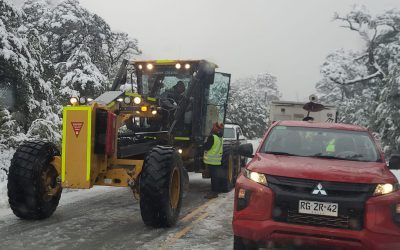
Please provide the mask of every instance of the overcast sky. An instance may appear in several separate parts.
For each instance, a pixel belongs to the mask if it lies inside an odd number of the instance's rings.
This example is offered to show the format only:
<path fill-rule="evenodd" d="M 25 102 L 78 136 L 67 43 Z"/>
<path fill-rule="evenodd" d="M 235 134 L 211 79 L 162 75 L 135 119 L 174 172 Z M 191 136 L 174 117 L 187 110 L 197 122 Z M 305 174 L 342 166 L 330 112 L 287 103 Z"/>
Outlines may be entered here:
<path fill-rule="evenodd" d="M 357 3 L 366 6 L 373 15 L 394 8 L 400 8 L 400 0 L 236 0 L 80 0 L 81 4 L 89 10 L 102 16 L 114 29 L 126 32 L 131 36 L 138 39 L 143 52 L 142 59 L 208 59 L 218 64 L 223 72 L 231 73 L 234 79 L 250 76 L 267 71 L 278 78 L 278 86 L 283 95 L 283 100 L 305 100 L 313 93 L 315 84 L 320 78 L 319 69 L 326 56 L 336 49 L 343 48 L 358 49 L 362 47 L 363 43 L 356 34 L 340 27 L 340 22 L 331 22 L 334 12 L 345 14 Z"/>

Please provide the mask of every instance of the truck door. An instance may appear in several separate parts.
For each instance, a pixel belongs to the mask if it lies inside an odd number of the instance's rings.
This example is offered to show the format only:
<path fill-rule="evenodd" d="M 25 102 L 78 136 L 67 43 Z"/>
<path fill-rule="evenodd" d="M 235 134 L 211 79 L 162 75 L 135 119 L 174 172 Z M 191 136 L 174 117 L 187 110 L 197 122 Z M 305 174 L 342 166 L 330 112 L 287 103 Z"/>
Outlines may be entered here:
<path fill-rule="evenodd" d="M 229 92 L 230 88 L 230 83 L 231 75 L 226 73 L 215 72 L 214 80 L 213 84 L 210 85 L 207 97 L 207 106 L 206 123 L 204 127 L 203 135 L 206 136 L 210 133 L 213 123 L 217 122 L 221 123 L 225 123 L 226 112 Z"/>

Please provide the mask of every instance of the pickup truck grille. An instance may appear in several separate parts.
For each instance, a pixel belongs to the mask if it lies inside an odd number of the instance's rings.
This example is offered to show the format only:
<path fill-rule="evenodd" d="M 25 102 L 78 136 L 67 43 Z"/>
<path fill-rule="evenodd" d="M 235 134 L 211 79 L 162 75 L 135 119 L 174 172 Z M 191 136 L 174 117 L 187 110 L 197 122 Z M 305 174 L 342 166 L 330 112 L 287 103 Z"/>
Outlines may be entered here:
<path fill-rule="evenodd" d="M 297 224 L 344 229 L 355 230 L 361 230 L 363 227 L 364 210 L 366 201 L 372 194 L 375 186 L 370 184 L 365 184 L 334 182 L 292 178 L 275 176 L 268 176 L 268 181 L 269 185 L 275 194 L 275 198 L 273 214 L 273 219 L 276 221 Z M 338 217 L 327 216 L 306 214 L 302 214 L 298 213 L 298 208 L 299 200 L 303 200 L 338 203 L 339 207 L 338 213 Z M 320 182 L 328 195 L 315 195 L 311 193 Z"/>
<path fill-rule="evenodd" d="M 336 228 L 351 229 L 350 218 L 347 216 L 330 217 L 324 216 L 314 215 L 304 214 L 300 214 L 293 210 L 288 210 L 287 215 L 287 221 L 288 223 L 299 224 L 316 226 L 329 227 Z"/>

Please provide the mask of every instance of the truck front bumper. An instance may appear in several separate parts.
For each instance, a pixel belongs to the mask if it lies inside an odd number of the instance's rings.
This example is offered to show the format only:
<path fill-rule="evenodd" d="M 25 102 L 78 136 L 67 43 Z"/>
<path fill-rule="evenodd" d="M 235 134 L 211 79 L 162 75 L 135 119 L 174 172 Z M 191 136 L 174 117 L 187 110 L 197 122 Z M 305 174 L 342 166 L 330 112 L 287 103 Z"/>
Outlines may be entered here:
<path fill-rule="evenodd" d="M 274 194 L 273 190 L 252 181 L 240 175 L 236 183 L 235 194 L 235 207 L 233 219 L 233 229 L 234 235 L 239 237 L 245 241 L 261 244 L 262 246 L 274 244 L 287 244 L 301 246 L 309 246 L 332 247 L 348 249 L 369 249 L 373 250 L 388 249 L 400 249 L 400 226 L 394 221 L 393 212 L 393 206 L 400 203 L 400 191 L 394 193 L 377 197 L 370 197 L 365 204 L 364 225 L 361 230 L 353 230 L 305 225 L 274 221 L 272 218 L 272 213 L 274 206 Z M 241 202 L 238 198 L 240 189 L 243 197 L 243 190 L 247 191 Z"/>

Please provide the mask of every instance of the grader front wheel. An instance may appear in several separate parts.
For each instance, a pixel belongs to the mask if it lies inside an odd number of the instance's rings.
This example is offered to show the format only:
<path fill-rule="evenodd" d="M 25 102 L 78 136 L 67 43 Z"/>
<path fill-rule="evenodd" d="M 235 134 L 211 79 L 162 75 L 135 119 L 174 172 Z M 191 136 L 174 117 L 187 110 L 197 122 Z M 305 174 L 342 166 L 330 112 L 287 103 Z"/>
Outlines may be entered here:
<path fill-rule="evenodd" d="M 51 163 L 54 157 L 61 155 L 54 145 L 48 142 L 36 141 L 25 143 L 19 147 L 13 157 L 9 171 L 8 182 L 8 194 L 10 206 L 15 215 L 23 219 L 43 219 L 51 216 L 57 207 L 61 196 L 62 188 L 58 180 L 58 172 Z"/>
<path fill-rule="evenodd" d="M 182 202 L 183 185 L 183 181 L 182 177 L 184 176 L 183 163 L 178 153 L 172 147 L 158 146 L 151 150 L 145 160 L 144 166 L 140 178 L 140 201 L 141 215 L 144 223 L 149 226 L 158 227 L 169 227 L 174 225 L 178 219 Z"/>

